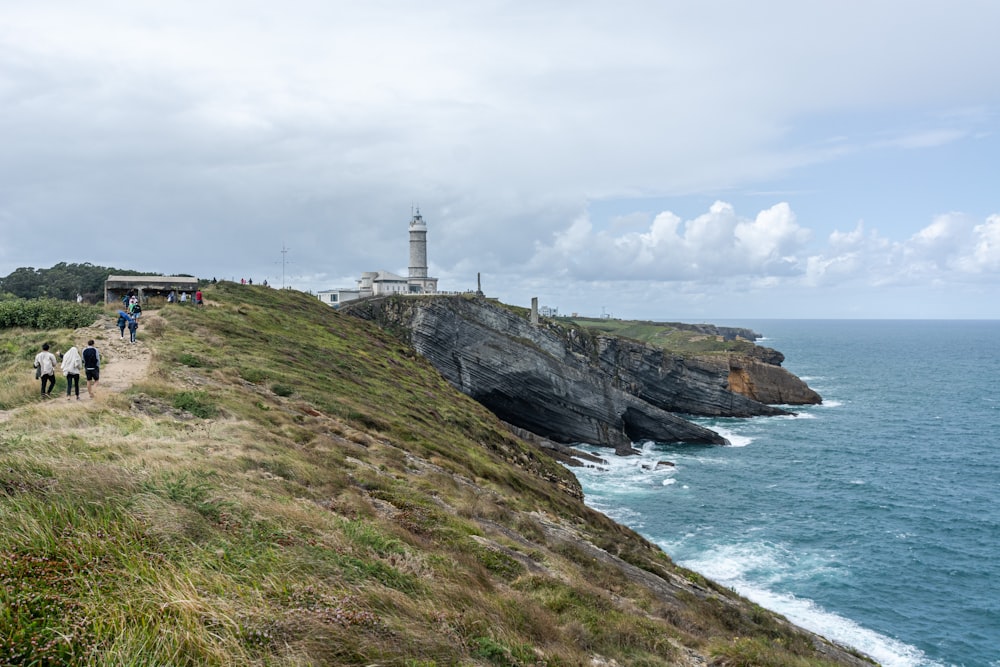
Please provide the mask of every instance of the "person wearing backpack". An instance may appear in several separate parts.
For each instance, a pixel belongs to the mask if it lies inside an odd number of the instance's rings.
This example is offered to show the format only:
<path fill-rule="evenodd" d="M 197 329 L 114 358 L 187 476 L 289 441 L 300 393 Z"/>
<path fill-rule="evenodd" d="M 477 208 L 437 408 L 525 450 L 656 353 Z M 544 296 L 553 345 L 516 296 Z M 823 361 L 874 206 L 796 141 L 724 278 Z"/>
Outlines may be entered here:
<path fill-rule="evenodd" d="M 124 332 L 128 322 L 127 316 L 125 312 L 119 309 L 118 314 L 117 326 L 121 333 L 121 339 L 124 339 Z"/>
<path fill-rule="evenodd" d="M 94 389 L 98 385 L 100 370 L 100 357 L 98 349 L 94 345 L 94 340 L 90 339 L 82 354 L 84 367 L 86 376 L 87 389 L 90 399 L 94 397 Z"/>
<path fill-rule="evenodd" d="M 127 316 L 128 322 L 128 327 L 130 334 L 130 343 L 134 344 L 136 341 L 136 335 L 138 327 L 138 321 L 137 317 Z"/>

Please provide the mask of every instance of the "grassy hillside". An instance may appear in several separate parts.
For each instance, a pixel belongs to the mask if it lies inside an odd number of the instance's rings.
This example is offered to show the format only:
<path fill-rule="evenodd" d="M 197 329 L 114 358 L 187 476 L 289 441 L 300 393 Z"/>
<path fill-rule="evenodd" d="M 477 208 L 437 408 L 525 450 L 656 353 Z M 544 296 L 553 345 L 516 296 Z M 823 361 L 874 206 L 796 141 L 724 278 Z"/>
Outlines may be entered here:
<path fill-rule="evenodd" d="M 590 331 L 628 338 L 660 347 L 679 355 L 694 355 L 739 352 L 747 352 L 756 346 L 753 342 L 744 340 L 723 340 L 721 336 L 711 335 L 668 323 L 629 320 L 561 317 L 555 319 L 556 322 L 573 325 Z"/>
<path fill-rule="evenodd" d="M 447 385 L 433 369 L 402 343 L 366 322 L 342 315 L 302 293 L 222 283 L 204 291 L 208 306 L 164 306 L 140 331 L 140 344 L 154 350 L 149 376 L 120 394 L 106 393 L 96 400 L 37 403 L 29 361 L 40 341 L 68 342 L 119 335 L 110 312 L 86 331 L 3 331 L 1 396 L 9 409 L 0 430 L 0 665 L 409 665 L 673 665 L 678 664 L 805 665 L 847 664 L 818 656 L 813 638 L 794 630 L 777 617 L 674 565 L 657 548 L 583 505 L 576 480 L 558 464 L 509 434 L 491 414 Z"/>

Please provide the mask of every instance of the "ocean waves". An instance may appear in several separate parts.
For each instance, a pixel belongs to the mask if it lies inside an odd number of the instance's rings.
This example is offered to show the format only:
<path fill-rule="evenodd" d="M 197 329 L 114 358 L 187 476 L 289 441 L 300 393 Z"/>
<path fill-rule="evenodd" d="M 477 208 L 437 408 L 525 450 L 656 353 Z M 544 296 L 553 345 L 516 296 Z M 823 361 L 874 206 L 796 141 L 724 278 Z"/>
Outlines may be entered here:
<path fill-rule="evenodd" d="M 754 329 L 782 328 L 774 334 L 792 372 L 801 364 L 825 399 L 822 405 L 795 408 L 797 417 L 698 420 L 723 434 L 734 446 L 714 447 L 641 443 L 639 457 L 615 457 L 605 451 L 606 465 L 575 470 L 590 505 L 645 535 L 679 562 L 835 641 L 850 645 L 891 667 L 1000 666 L 1000 560 L 994 556 L 1000 541 L 1000 432 L 993 380 L 1000 375 L 1000 358 L 993 352 L 1000 325 L 866 322 L 769 322 Z"/>

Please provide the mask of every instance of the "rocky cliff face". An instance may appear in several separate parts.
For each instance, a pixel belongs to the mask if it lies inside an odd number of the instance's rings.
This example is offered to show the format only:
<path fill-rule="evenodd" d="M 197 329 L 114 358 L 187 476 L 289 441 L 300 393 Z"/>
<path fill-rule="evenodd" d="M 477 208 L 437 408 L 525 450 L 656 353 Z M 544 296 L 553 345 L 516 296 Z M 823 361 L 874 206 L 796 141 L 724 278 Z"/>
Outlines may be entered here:
<path fill-rule="evenodd" d="M 797 377 L 780 366 L 784 358 L 780 352 L 764 347 L 756 347 L 748 354 L 723 354 L 683 357 L 656 347 L 612 336 L 594 336 L 575 335 L 570 331 L 570 343 L 574 349 L 594 359 L 603 372 L 615 379 L 618 385 L 630 393 L 664 410 L 701 416 L 747 417 L 790 414 L 774 404 L 793 405 L 818 404 L 822 398 Z"/>
<path fill-rule="evenodd" d="M 718 434 L 679 417 L 675 412 L 717 416 L 742 416 L 787 414 L 783 410 L 764 404 L 758 397 L 804 395 L 805 384 L 779 367 L 756 358 L 683 359 L 654 347 L 610 336 L 593 336 L 581 331 L 545 325 L 532 325 L 528 319 L 487 300 L 450 296 L 412 298 L 391 296 L 348 304 L 341 311 L 375 321 L 406 336 L 417 352 L 429 360 L 451 383 L 509 423 L 560 443 L 584 442 L 614 447 L 620 453 L 631 451 L 631 442 L 646 440 L 722 444 L 727 442 Z M 774 358 L 771 350 L 760 356 Z"/>

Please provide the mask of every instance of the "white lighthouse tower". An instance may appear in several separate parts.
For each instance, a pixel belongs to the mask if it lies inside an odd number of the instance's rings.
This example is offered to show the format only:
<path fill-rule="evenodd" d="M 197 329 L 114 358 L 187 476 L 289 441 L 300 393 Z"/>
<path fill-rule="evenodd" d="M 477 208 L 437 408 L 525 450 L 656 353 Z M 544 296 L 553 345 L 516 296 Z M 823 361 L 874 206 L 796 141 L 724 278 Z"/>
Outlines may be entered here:
<path fill-rule="evenodd" d="M 427 256 L 427 227 L 417 207 L 409 224 L 409 267 L 408 284 L 410 293 L 419 293 L 432 294 L 437 292 L 437 278 L 428 277 Z"/>

